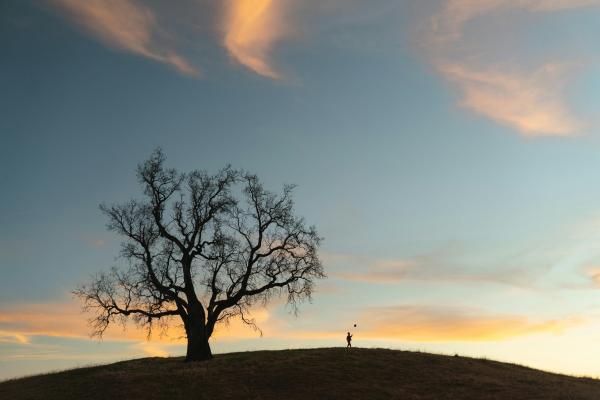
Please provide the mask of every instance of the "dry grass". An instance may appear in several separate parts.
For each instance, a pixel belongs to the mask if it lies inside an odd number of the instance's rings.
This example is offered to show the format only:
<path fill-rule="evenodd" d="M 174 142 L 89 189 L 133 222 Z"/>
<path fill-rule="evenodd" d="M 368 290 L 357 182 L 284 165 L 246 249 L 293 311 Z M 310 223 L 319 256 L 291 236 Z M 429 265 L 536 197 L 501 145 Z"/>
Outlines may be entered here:
<path fill-rule="evenodd" d="M 24 378 L 0 383 L 0 399 L 144 399 L 287 399 L 416 399 L 507 400 L 600 399 L 600 381 L 553 374 L 519 366 L 486 360 L 380 349 L 340 348 L 248 352 L 218 355 L 213 361 L 187 364 L 180 358 L 147 358 Z"/>

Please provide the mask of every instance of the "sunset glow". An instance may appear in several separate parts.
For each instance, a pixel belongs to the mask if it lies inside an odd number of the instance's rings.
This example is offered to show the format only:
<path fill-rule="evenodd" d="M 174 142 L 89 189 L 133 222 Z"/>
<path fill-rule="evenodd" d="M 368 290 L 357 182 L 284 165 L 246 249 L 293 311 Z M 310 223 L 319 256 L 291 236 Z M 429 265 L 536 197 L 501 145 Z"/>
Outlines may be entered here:
<path fill-rule="evenodd" d="M 0 5 L 0 88 L 0 169 L 4 184 L 0 219 L 0 379 L 131 358 L 180 356 L 186 352 L 186 331 L 178 314 L 154 326 L 150 336 L 130 319 L 111 324 L 101 339 L 91 336 L 90 317 L 72 291 L 101 272 L 128 265 L 121 237 L 107 228 L 108 221 L 97 205 L 123 203 L 144 195 L 135 168 L 161 147 L 169 169 L 215 173 L 227 165 L 256 174 L 267 190 L 281 194 L 283 185 L 293 184 L 293 210 L 323 238 L 318 255 L 328 278 L 316 279 L 312 299 L 299 304 L 297 316 L 286 302 L 290 291 L 248 305 L 247 321 L 255 321 L 257 330 L 238 317 L 217 326 L 210 342 L 214 352 L 342 346 L 350 329 L 357 347 L 380 347 L 488 357 L 568 374 L 600 376 L 600 135 L 597 108 L 600 97 L 598 44 L 600 0 L 447 0 L 307 1 L 249 0 L 158 2 L 142 0 L 7 0 Z M 254 251 L 266 253 L 284 240 L 258 244 Z M 301 247 L 284 253 L 295 260 L 312 252 Z M 169 228 L 186 230 L 172 221 Z M 202 289 L 212 282 L 204 277 Z"/>

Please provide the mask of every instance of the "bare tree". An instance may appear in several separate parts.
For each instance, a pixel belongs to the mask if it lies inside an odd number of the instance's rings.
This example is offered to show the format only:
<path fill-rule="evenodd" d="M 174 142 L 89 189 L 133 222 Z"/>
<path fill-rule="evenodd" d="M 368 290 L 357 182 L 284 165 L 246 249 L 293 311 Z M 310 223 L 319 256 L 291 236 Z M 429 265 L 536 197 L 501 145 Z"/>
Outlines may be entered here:
<path fill-rule="evenodd" d="M 121 254 L 127 262 L 125 268 L 114 268 L 97 276 L 73 292 L 83 301 L 83 307 L 95 316 L 90 320 L 94 335 L 101 336 L 111 323 L 127 321 L 128 316 L 151 335 L 153 326 L 168 323 L 171 318 L 181 318 L 187 338 L 187 361 L 204 360 L 212 358 L 209 340 L 217 324 L 238 317 L 246 323 L 255 325 L 248 315 L 249 308 L 258 303 L 266 304 L 274 296 L 286 295 L 288 304 L 295 310 L 299 301 L 310 298 L 316 279 L 326 277 L 317 253 L 321 239 L 313 226 L 307 227 L 303 219 L 293 215 L 292 186 L 285 185 L 281 194 L 277 195 L 265 190 L 255 175 L 226 168 L 213 175 L 198 170 L 185 174 L 164 167 L 165 156 L 157 149 L 148 160 L 138 166 L 137 175 L 145 196 L 143 200 L 132 200 L 124 204 L 99 206 L 109 219 L 108 228 L 124 237 Z"/>

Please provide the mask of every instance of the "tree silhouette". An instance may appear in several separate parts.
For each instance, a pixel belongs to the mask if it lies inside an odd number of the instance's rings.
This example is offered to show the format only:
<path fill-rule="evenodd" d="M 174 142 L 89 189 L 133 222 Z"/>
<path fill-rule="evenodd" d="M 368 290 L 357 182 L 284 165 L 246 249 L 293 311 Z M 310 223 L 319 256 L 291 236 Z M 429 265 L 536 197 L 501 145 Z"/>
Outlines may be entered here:
<path fill-rule="evenodd" d="M 88 283 L 77 288 L 73 293 L 82 300 L 84 310 L 94 313 L 90 322 L 94 335 L 101 337 L 110 323 L 125 322 L 129 316 L 150 335 L 155 324 L 164 327 L 173 318 L 181 318 L 187 339 L 186 361 L 205 360 L 212 357 L 209 341 L 216 325 L 237 317 L 255 327 L 254 321 L 248 318 L 249 307 L 258 303 L 265 304 L 275 296 L 287 295 L 287 301 L 295 312 L 299 301 L 310 298 L 316 279 L 326 277 L 318 255 L 320 239 L 314 227 L 307 227 L 303 219 L 293 215 L 292 185 L 285 185 L 280 195 L 265 190 L 255 175 L 226 167 L 214 175 L 196 170 L 186 174 L 164 167 L 165 157 L 161 150 L 156 150 L 148 160 L 138 166 L 137 175 L 145 196 L 143 200 L 132 200 L 123 204 L 99 206 L 109 219 L 108 228 L 124 237 L 121 255 L 127 262 L 124 268 L 113 268 L 96 276 Z"/>

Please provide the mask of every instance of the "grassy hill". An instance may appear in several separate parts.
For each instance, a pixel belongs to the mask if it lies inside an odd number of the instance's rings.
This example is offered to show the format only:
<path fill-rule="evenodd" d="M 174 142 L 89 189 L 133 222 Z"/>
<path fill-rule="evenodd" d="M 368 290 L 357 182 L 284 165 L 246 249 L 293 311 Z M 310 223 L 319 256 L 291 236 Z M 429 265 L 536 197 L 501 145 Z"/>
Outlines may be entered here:
<path fill-rule="evenodd" d="M 122 399 L 188 399 L 391 399 L 472 399 L 476 400 L 497 399 L 507 400 L 532 399 L 600 399 L 600 380 L 570 377 L 488 360 L 379 349 L 361 349 L 330 348 L 326 349 L 267 351 L 223 354 L 208 362 L 186 364 L 179 358 L 145 358 L 0 382 L 0 399 Z"/>

